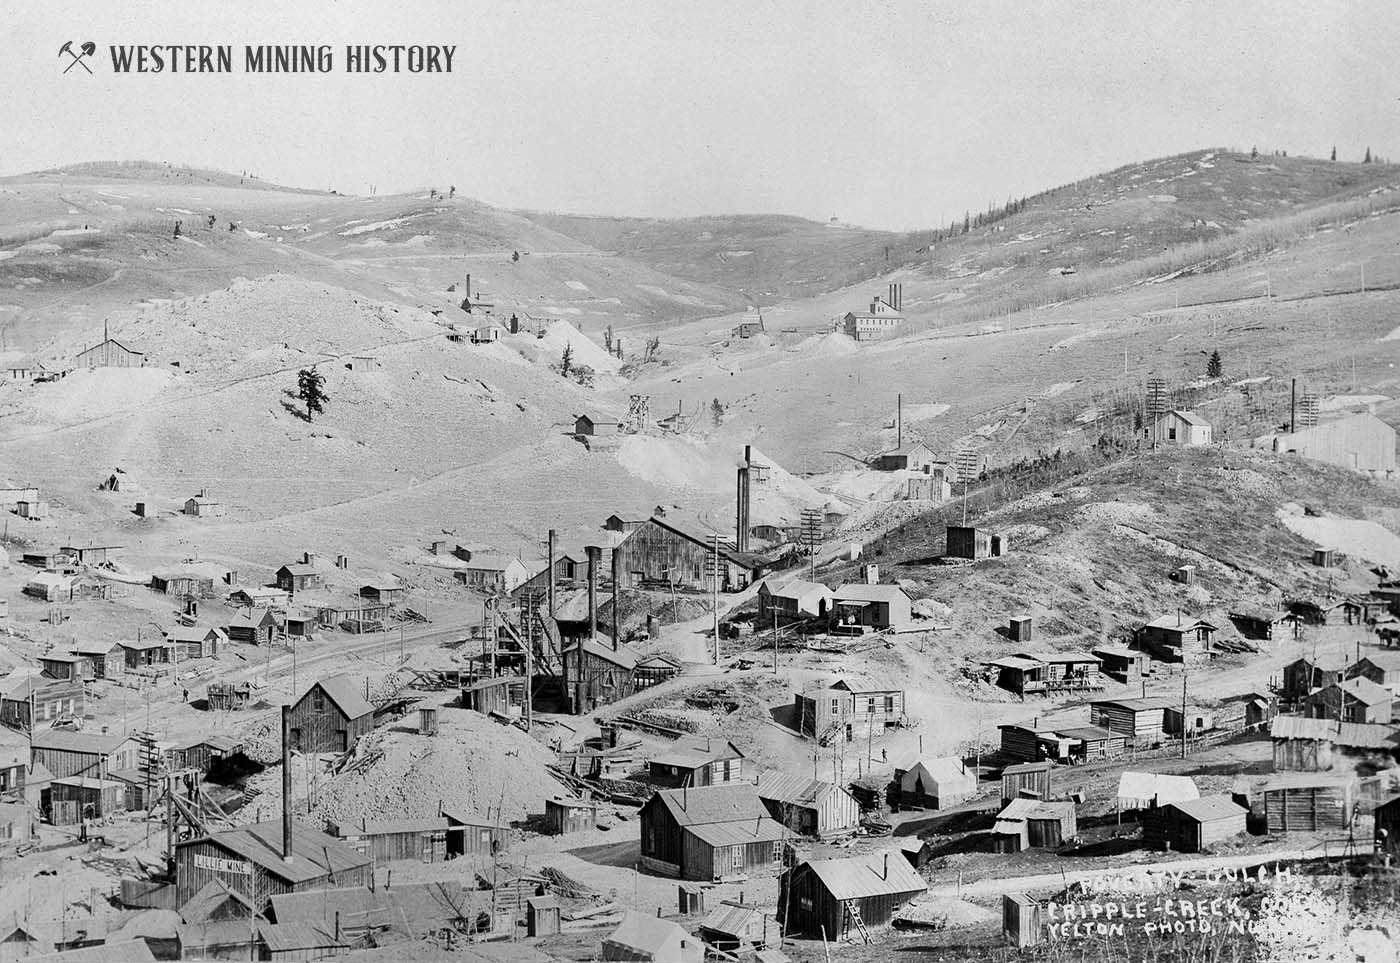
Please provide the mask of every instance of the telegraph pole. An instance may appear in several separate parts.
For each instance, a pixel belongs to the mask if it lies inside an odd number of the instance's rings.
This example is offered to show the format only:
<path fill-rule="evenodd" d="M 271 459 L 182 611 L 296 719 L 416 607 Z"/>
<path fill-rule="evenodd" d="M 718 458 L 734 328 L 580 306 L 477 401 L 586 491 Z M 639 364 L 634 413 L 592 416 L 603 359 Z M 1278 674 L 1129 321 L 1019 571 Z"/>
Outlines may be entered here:
<path fill-rule="evenodd" d="M 720 536 L 714 533 L 711 537 L 713 550 L 711 575 L 712 585 L 712 613 L 714 662 L 717 667 L 720 663 L 720 644 L 718 606 L 719 563 L 719 546 Z"/>
<path fill-rule="evenodd" d="M 1188 719 L 1187 710 L 1187 674 L 1185 668 L 1185 663 L 1183 658 L 1182 691 L 1182 709 L 1181 758 L 1185 760 L 1187 753 L 1186 749 L 1187 743 Z"/>

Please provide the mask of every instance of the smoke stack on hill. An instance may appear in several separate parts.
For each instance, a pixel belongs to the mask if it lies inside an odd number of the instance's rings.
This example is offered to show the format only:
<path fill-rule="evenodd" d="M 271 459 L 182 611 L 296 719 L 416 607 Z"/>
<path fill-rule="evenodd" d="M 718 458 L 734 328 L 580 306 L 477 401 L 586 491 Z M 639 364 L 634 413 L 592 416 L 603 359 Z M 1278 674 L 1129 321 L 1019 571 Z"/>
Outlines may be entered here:
<path fill-rule="evenodd" d="M 601 551 L 600 546 L 585 546 L 587 562 L 587 592 L 589 638 L 596 641 L 597 631 L 597 572 Z"/>
<path fill-rule="evenodd" d="M 292 862 L 291 782 L 290 761 L 290 727 L 291 705 L 283 705 L 281 709 L 282 777 L 282 858 L 284 862 Z"/>

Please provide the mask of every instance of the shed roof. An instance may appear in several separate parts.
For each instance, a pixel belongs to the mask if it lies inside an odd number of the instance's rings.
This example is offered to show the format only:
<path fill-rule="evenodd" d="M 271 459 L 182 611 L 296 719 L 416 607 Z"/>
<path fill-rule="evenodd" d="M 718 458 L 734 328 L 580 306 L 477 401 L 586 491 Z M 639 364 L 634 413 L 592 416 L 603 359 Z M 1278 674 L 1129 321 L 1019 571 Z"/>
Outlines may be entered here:
<path fill-rule="evenodd" d="M 125 941 L 101 944 L 58 952 L 24 957 L 27 963 L 149 963 L 155 963 L 156 959 L 145 939 L 133 939 Z"/>
<path fill-rule="evenodd" d="M 776 771 L 767 771 L 758 779 L 757 790 L 760 799 L 769 800 L 810 808 L 817 805 L 832 792 L 840 790 L 837 786 L 829 782 L 804 776 Z"/>
<path fill-rule="evenodd" d="M 767 914 L 764 910 L 750 903 L 742 903 L 732 900 L 725 900 L 709 912 L 707 916 L 698 924 L 698 928 L 733 937 L 742 938 L 752 930 L 762 932 Z"/>
<path fill-rule="evenodd" d="M 1230 797 L 1222 795 L 1213 795 L 1191 800 L 1181 801 L 1168 804 L 1190 819 L 1199 822 L 1210 822 L 1239 817 L 1245 814 L 1246 810 L 1233 801 Z"/>
<path fill-rule="evenodd" d="M 693 826 L 767 817 L 767 810 L 762 803 L 753 784 L 740 783 L 683 789 L 661 790 L 653 798 L 666 808 L 679 826 Z"/>
<path fill-rule="evenodd" d="M 1021 671 L 1027 671 L 1043 667 L 1044 663 L 1034 659 L 1021 656 L 1010 656 L 996 659 L 984 660 L 982 664 L 995 667 Z"/>
<path fill-rule="evenodd" d="M 1400 734 L 1389 725 L 1378 723 L 1354 723 L 1335 720 L 1286 715 L 1278 715 L 1271 721 L 1270 734 L 1273 739 L 1293 739 L 1309 741 L 1327 741 L 1342 747 L 1385 750 L 1393 748 L 1400 743 Z"/>
<path fill-rule="evenodd" d="M 1049 652 L 1038 651 L 1017 653 L 1022 656 L 1050 664 L 1101 663 L 1102 659 L 1095 655 L 1084 652 Z"/>
<path fill-rule="evenodd" d="M 620 643 L 618 649 L 614 650 L 609 646 L 592 639 L 584 639 L 569 646 L 565 652 L 579 649 L 588 654 L 612 663 L 624 669 L 629 670 L 635 668 L 638 658 L 636 651 L 624 643 Z"/>
<path fill-rule="evenodd" d="M 889 851 L 882 853 L 834 859 L 810 860 L 802 864 L 815 875 L 833 898 L 840 901 L 890 895 L 914 894 L 926 891 L 927 884 L 908 862 Z"/>
<path fill-rule="evenodd" d="M 1177 614 L 1164 614 L 1146 623 L 1144 627 L 1173 630 L 1184 632 L 1193 630 L 1200 626 L 1213 630 L 1218 627 L 1202 619 L 1175 615 Z"/>
<path fill-rule="evenodd" d="M 259 934 L 270 952 L 287 952 L 333 948 L 348 948 L 349 944 L 336 938 L 333 931 L 322 925 L 298 922 L 273 924 L 263 923 L 259 924 Z"/>
<path fill-rule="evenodd" d="M 1111 707 L 1124 709 L 1134 712 L 1159 710 L 1173 707 L 1176 703 L 1173 699 L 1165 697 L 1146 697 L 1144 698 L 1109 699 L 1094 700 L 1089 704 L 1094 707 Z"/>
<path fill-rule="evenodd" d="M 1084 726 L 1057 728 L 1054 731 L 1061 736 L 1071 739 L 1082 741 L 1101 741 L 1119 738 L 1127 738 L 1104 727 L 1092 726 Z"/>
<path fill-rule="evenodd" d="M 905 601 L 912 601 L 912 596 L 904 589 L 897 585 L 854 583 L 848 583 L 838 588 L 834 593 L 836 601 L 891 602 L 900 600 L 901 595 Z"/>
<path fill-rule="evenodd" d="M 106 733 L 54 728 L 38 730 L 33 735 L 32 742 L 33 748 L 40 749 L 106 755 L 115 751 L 130 738 L 127 734 L 118 732 Z"/>
<path fill-rule="evenodd" d="M 788 829 L 765 815 L 751 820 L 711 823 L 688 826 L 685 830 L 711 847 L 718 848 L 739 845 L 780 841 L 788 835 Z"/>
<path fill-rule="evenodd" d="M 1336 684 L 1344 693 L 1365 705 L 1373 705 L 1392 700 L 1392 694 L 1384 687 L 1363 676 L 1351 678 Z"/>
<path fill-rule="evenodd" d="M 826 585 L 800 579 L 793 579 L 783 584 L 777 586 L 772 579 L 765 579 L 760 590 L 766 590 L 770 596 L 798 601 L 814 592 L 821 594 L 829 595 L 833 592 Z"/>

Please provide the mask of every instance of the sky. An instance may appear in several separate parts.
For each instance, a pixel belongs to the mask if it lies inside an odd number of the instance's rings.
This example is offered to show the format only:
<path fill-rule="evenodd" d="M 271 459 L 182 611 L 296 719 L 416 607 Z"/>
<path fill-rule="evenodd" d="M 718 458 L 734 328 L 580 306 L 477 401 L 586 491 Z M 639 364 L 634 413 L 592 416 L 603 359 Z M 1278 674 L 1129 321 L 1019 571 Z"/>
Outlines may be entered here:
<path fill-rule="evenodd" d="M 1272 150 L 1357 160 L 1366 148 L 1400 158 L 1400 98 L 1391 42 L 1400 34 L 1400 4 L 1331 0 L 1110 2 L 694 0 L 403 0 L 241 0 L 233 2 L 6 0 L 0 39 L 0 175 L 89 160 L 142 159 L 253 173 L 267 181 L 359 194 L 447 187 L 500 207 L 653 217 L 772 212 L 900 230 L 940 225 L 974 210 L 1139 160 L 1207 147 Z M 108 44 L 232 44 L 237 68 L 244 44 L 329 44 L 334 49 L 334 74 L 114 74 Z M 356 75 L 343 72 L 345 44 L 455 45 L 453 73 Z M 92 76 L 57 52 L 66 40 L 98 44 Z"/>

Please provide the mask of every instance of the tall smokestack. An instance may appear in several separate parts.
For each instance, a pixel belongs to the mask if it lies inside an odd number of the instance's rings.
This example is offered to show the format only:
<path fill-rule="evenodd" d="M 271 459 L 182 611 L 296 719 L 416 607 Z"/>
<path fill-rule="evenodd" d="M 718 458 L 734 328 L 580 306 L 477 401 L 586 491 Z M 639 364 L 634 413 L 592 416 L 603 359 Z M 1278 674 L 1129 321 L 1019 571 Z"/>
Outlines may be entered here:
<path fill-rule="evenodd" d="M 292 862 L 292 829 L 291 812 L 290 727 L 291 705 L 283 705 L 281 709 L 282 777 L 282 858 L 284 862 Z"/>
<path fill-rule="evenodd" d="M 745 444 L 743 466 L 740 471 L 739 486 L 740 490 L 739 507 L 740 513 L 738 538 L 736 540 L 736 550 L 748 552 L 751 526 L 752 455 L 752 447 Z"/>
<path fill-rule="evenodd" d="M 735 518 L 736 530 L 735 545 L 737 550 L 744 551 L 744 543 L 745 525 L 744 496 L 745 480 L 747 469 L 741 465 L 736 472 L 736 514 Z"/>
<path fill-rule="evenodd" d="M 597 571 L 601 552 L 600 547 L 591 545 L 585 547 L 587 562 L 587 588 L 588 610 L 588 623 L 590 639 L 596 640 L 597 632 Z"/>
<path fill-rule="evenodd" d="M 620 553 L 614 548 L 611 559 L 611 577 L 613 586 L 612 597 L 612 614 L 611 637 L 613 651 L 619 651 L 619 640 L 621 615 L 620 603 L 621 567 L 622 562 Z"/>
<path fill-rule="evenodd" d="M 550 528 L 548 535 L 547 561 L 549 572 L 547 579 L 547 592 L 548 614 L 552 619 L 555 615 L 555 573 L 556 531 Z"/>

